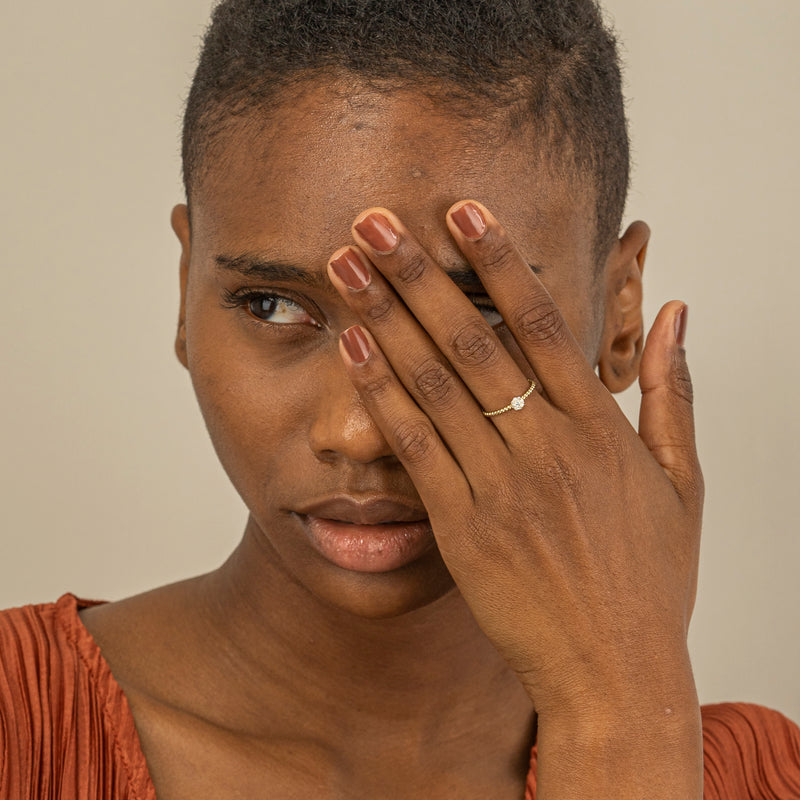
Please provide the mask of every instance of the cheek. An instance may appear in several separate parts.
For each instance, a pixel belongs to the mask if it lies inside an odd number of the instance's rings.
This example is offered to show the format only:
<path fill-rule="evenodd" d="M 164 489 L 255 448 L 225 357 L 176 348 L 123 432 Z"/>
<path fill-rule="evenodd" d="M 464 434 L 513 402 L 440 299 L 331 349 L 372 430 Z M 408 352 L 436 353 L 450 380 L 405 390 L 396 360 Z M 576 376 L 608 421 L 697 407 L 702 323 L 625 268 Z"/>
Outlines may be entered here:
<path fill-rule="evenodd" d="M 251 361 L 242 363 L 227 356 L 219 361 L 212 356 L 190 361 L 193 384 L 206 425 L 219 459 L 232 481 L 241 490 L 243 484 L 251 484 L 255 476 L 254 466 L 268 467 L 268 462 L 277 458 L 287 450 L 292 450 L 299 433 L 296 409 L 302 404 L 303 398 L 297 396 L 296 382 L 285 374 L 259 366 Z"/>
<path fill-rule="evenodd" d="M 547 287 L 558 306 L 569 328 L 587 360 L 595 368 L 599 358 L 600 341 L 602 332 L 602 319 L 603 315 L 602 294 L 598 292 L 598 281 L 583 281 Z"/>
<path fill-rule="evenodd" d="M 225 470 L 237 489 L 245 498 L 254 491 L 263 489 L 263 484 L 290 470 L 309 453 L 308 434 L 315 401 L 321 395 L 315 376 L 325 375 L 325 365 L 331 359 L 330 347 L 317 348 L 312 352 L 299 352 L 291 345 L 279 346 L 246 330 L 242 332 L 227 319 L 215 320 L 211 314 L 202 319 L 197 317 L 187 324 L 188 365 L 196 396 L 215 450 Z"/>

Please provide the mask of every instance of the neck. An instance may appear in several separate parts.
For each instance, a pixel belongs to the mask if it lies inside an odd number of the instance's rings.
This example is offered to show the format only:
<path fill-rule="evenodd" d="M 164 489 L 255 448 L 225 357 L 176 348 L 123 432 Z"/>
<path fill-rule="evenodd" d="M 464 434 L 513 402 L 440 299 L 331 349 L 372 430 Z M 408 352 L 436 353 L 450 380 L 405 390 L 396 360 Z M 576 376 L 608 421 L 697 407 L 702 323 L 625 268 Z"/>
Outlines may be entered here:
<path fill-rule="evenodd" d="M 526 759 L 531 742 L 532 706 L 517 679 L 484 636 L 456 588 L 424 608 L 390 619 L 365 619 L 323 603 L 293 579 L 259 541 L 251 526 L 231 558 L 218 570 L 197 583 L 204 613 L 218 644 L 212 651 L 226 663 L 216 666 L 234 676 L 250 722 L 269 720 L 273 731 L 277 717 L 288 730 L 299 722 L 308 733 L 309 708 L 313 708 L 313 736 L 330 741 L 378 741 L 383 748 L 393 736 L 421 747 L 431 742 L 489 741 L 508 757 L 511 752 Z"/>

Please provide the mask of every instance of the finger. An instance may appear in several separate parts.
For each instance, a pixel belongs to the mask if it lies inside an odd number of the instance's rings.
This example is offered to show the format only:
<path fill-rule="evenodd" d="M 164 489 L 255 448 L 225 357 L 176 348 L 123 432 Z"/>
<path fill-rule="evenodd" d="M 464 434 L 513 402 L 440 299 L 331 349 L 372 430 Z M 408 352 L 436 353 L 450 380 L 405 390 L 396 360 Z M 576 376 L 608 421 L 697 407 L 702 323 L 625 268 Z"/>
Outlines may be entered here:
<path fill-rule="evenodd" d="M 429 419 L 416 404 L 400 382 L 372 336 L 362 326 L 353 326 L 342 333 L 339 344 L 341 354 L 351 380 L 390 447 L 404 466 L 427 508 L 433 508 L 440 502 L 443 490 L 450 496 L 460 491 L 470 492 L 462 472 Z"/>
<path fill-rule="evenodd" d="M 699 514 L 703 493 L 702 477 L 697 456 L 693 412 L 693 389 L 683 346 L 688 312 L 686 305 L 678 301 L 672 301 L 661 309 L 647 338 L 642 358 L 639 381 L 642 393 L 639 422 L 639 435 L 657 461 L 665 471 L 685 506 Z"/>
<path fill-rule="evenodd" d="M 463 470 L 469 474 L 483 470 L 492 447 L 502 447 L 502 442 L 497 431 L 482 416 L 478 403 L 450 363 L 390 285 L 359 249 L 348 246 L 334 254 L 328 266 L 329 277 L 344 299 L 369 329 L 396 376 L 419 407 L 431 421 Z M 482 321 L 480 316 L 461 293 L 457 292 L 472 312 Z M 476 446 L 481 435 L 485 438 Z"/>
<path fill-rule="evenodd" d="M 463 201 L 448 210 L 447 224 L 457 244 L 472 266 L 502 315 L 509 330 L 533 368 L 551 402 L 568 413 L 597 414 L 599 403 L 608 404 L 608 391 L 601 391 L 601 384 L 568 327 L 559 309 L 543 284 L 521 255 L 503 228 L 485 207 L 474 201 Z"/>
<path fill-rule="evenodd" d="M 512 397 L 523 395 L 530 385 L 531 375 L 526 375 L 504 346 L 488 322 L 466 295 L 465 291 L 481 298 L 485 305 L 491 302 L 472 271 L 462 269 L 456 273 L 461 285 L 461 289 L 425 250 L 397 217 L 388 210 L 375 208 L 365 212 L 354 222 L 353 237 L 367 253 L 370 260 L 389 282 L 464 382 L 483 410 L 492 411 L 507 405 Z M 392 355 L 380 332 L 374 332 L 391 362 Z M 493 307 L 488 305 L 487 313 L 497 316 Z M 529 395 L 529 404 L 540 399 Z"/>

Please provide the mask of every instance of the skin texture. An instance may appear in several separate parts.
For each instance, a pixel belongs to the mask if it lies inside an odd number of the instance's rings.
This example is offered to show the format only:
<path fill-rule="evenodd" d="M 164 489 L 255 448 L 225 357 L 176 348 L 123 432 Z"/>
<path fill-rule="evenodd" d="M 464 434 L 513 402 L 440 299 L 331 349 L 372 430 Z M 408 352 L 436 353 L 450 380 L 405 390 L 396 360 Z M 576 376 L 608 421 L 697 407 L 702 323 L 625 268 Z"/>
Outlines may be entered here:
<path fill-rule="evenodd" d="M 232 127 L 192 197 L 191 225 L 184 205 L 171 218 L 182 247 L 178 357 L 188 367 L 216 452 L 250 512 L 243 540 L 226 565 L 206 576 L 82 613 L 131 703 L 159 798 L 209 797 L 273 797 L 521 798 L 537 712 L 540 798 L 701 797 L 699 713 L 685 643 L 695 590 L 702 484 L 694 450 L 688 375 L 676 334 L 684 305 L 665 305 L 642 352 L 641 275 L 649 230 L 637 222 L 621 237 L 599 274 L 592 262 L 591 194 L 546 170 L 533 141 L 500 138 L 412 93 L 346 95 L 319 84 L 272 114 L 267 125 L 244 120 Z M 343 570 L 312 545 L 303 523 L 304 508 L 331 496 L 387 498 L 431 519 L 431 546 L 398 568 L 380 572 Z M 609 395 L 633 382 L 641 367 L 644 400 L 638 436 Z M 376 212 L 396 231 L 392 252 L 377 252 L 364 235 L 364 219 Z M 229 267 L 255 260 L 294 266 L 294 274 L 273 281 Z M 370 282 L 356 291 L 344 285 L 333 264 L 346 251 Z M 523 409 L 487 420 L 479 410 L 501 408 L 531 380 L 538 385 Z M 453 217 L 469 197 L 484 235 L 464 237 Z M 256 316 L 258 293 L 289 298 L 268 320 Z M 477 310 L 461 290 L 496 305 L 503 318 Z"/>

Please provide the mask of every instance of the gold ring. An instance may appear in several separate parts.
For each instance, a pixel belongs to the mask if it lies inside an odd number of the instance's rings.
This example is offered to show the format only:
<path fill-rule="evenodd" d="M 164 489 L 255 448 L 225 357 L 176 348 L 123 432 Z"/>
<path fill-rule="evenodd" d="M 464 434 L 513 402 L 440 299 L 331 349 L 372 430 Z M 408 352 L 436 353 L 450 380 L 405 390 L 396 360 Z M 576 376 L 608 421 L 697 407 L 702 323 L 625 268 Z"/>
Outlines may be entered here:
<path fill-rule="evenodd" d="M 521 410 L 525 405 L 525 401 L 534 391 L 536 387 L 535 382 L 531 380 L 530 385 L 526 392 L 523 395 L 512 398 L 509 404 L 500 409 L 489 412 L 484 411 L 482 412 L 485 417 L 492 417 L 512 410 L 517 411 Z"/>

